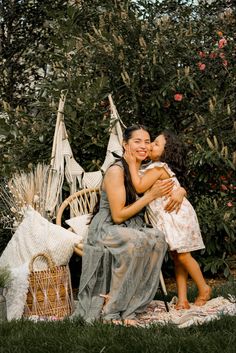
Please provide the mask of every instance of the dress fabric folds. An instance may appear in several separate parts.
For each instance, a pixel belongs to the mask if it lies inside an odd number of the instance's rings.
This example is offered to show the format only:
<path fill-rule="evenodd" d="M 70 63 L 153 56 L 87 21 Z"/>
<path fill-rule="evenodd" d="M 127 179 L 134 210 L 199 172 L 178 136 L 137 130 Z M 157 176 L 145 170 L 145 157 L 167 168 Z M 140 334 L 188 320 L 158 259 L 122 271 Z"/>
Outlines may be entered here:
<path fill-rule="evenodd" d="M 101 318 L 105 320 L 134 318 L 139 313 L 143 312 L 154 297 L 159 285 L 160 272 L 162 264 L 167 248 L 167 244 L 163 233 L 157 229 L 153 229 L 145 224 L 142 213 L 134 216 L 122 224 L 116 225 L 112 220 L 106 193 L 102 190 L 101 195 L 99 212 L 94 217 L 89 227 L 87 242 L 84 247 L 84 251 L 80 284 L 76 313 L 88 321 Z M 108 302 L 104 304 L 104 298 L 99 294 L 109 294 Z"/>

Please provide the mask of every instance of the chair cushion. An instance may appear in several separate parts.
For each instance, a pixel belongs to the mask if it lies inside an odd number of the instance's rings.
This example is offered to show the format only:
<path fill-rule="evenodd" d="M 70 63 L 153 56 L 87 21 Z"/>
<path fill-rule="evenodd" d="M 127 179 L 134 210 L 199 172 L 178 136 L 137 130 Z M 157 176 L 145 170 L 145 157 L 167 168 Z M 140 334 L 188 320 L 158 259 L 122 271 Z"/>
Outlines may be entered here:
<path fill-rule="evenodd" d="M 81 242 L 86 242 L 89 225 L 90 221 L 91 221 L 92 215 L 91 213 L 88 214 L 80 215 L 72 218 L 65 221 L 72 229 L 74 232 L 78 234 L 81 238 Z"/>

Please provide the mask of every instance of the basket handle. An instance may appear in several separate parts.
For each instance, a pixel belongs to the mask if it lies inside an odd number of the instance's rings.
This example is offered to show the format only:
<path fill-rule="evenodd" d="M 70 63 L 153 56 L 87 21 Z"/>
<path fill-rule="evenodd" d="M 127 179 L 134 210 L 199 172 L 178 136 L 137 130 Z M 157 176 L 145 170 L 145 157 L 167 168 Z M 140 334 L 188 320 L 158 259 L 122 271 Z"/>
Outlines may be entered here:
<path fill-rule="evenodd" d="M 39 253 L 34 256 L 33 257 L 30 262 L 29 264 L 29 268 L 30 272 L 33 272 L 33 264 L 37 257 L 44 257 L 47 261 L 50 271 L 51 270 L 52 270 L 54 266 L 55 268 L 55 264 L 53 260 L 50 255 L 44 252 L 45 253 Z"/>

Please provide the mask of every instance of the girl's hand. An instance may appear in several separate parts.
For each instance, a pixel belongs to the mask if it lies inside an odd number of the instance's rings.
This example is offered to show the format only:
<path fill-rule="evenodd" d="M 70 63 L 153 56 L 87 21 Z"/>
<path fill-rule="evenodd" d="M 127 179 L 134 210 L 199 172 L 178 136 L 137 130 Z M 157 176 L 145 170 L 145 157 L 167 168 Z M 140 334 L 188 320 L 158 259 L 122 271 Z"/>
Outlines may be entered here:
<path fill-rule="evenodd" d="M 152 186 L 146 193 L 151 193 L 151 196 L 153 196 L 153 200 L 160 197 L 165 196 L 171 195 L 174 183 L 172 179 L 167 179 L 165 180 L 157 180 Z"/>
<path fill-rule="evenodd" d="M 164 209 L 165 209 L 165 211 L 170 213 L 171 212 L 176 211 L 177 214 L 179 211 L 184 198 L 186 195 L 186 191 L 183 187 L 179 187 L 172 191 L 169 197 L 169 200 Z"/>
<path fill-rule="evenodd" d="M 128 145 L 125 151 L 124 156 L 123 156 L 129 166 L 133 164 L 136 164 L 136 159 L 134 155 L 131 151 L 130 147 Z"/>

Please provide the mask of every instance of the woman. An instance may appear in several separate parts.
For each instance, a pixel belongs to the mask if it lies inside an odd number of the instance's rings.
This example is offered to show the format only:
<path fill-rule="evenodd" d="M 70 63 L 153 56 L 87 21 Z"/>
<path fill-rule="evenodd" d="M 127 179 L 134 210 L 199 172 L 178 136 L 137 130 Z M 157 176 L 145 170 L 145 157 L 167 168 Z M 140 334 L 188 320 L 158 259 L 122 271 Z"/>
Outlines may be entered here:
<path fill-rule="evenodd" d="M 89 320 L 101 317 L 105 320 L 125 320 L 129 324 L 134 320 L 137 313 L 143 312 L 154 296 L 158 288 L 160 271 L 162 263 L 167 247 L 163 234 L 159 230 L 147 227 L 143 219 L 143 209 L 155 198 L 170 194 L 172 189 L 172 181 L 158 182 L 142 196 L 138 198 L 133 187 L 130 177 L 129 168 L 124 158 L 111 165 L 107 171 L 103 180 L 99 212 L 94 217 L 89 228 L 88 243 L 84 248 L 83 265 L 78 299 L 79 303 L 77 313 Z M 143 126 L 134 125 L 126 129 L 123 136 L 123 146 L 125 151 L 128 147 L 134 153 L 138 168 L 147 157 L 150 146 L 150 135 Z M 179 206 L 185 194 L 185 189 L 179 188 L 171 198 L 167 206 L 167 211 L 171 211 Z"/>

